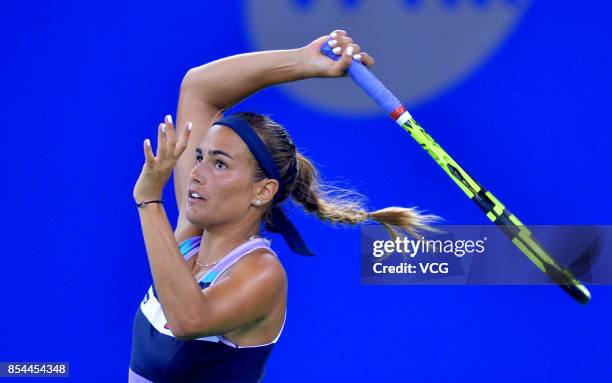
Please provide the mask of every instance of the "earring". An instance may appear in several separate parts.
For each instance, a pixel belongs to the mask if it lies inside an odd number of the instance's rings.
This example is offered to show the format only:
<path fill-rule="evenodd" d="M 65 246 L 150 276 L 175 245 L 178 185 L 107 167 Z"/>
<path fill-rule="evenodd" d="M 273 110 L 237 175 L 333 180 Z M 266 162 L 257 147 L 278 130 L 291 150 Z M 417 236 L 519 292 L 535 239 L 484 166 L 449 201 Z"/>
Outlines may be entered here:
<path fill-rule="evenodd" d="M 260 200 L 256 200 L 255 204 L 258 206 L 262 203 L 261 202 Z"/>

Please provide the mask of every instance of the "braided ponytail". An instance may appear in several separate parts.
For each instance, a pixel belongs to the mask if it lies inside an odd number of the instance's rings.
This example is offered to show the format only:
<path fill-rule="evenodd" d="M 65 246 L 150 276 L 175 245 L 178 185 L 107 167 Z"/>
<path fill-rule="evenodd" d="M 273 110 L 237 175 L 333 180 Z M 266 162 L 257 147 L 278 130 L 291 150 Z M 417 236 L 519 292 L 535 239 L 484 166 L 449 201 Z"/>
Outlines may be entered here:
<path fill-rule="evenodd" d="M 363 206 L 363 197 L 355 192 L 330 186 L 321 185 L 319 174 L 315 167 L 305 156 L 298 152 L 296 156 L 298 165 L 298 176 L 292 194 L 292 198 L 299 203 L 309 212 L 313 213 L 323 220 L 333 223 L 341 223 L 355 225 L 371 220 L 381 223 L 393 238 L 400 236 L 398 230 L 406 232 L 414 237 L 419 238 L 419 231 L 437 231 L 429 225 L 440 219 L 436 215 L 425 215 L 413 208 L 389 207 L 371 212 L 367 212 Z"/>

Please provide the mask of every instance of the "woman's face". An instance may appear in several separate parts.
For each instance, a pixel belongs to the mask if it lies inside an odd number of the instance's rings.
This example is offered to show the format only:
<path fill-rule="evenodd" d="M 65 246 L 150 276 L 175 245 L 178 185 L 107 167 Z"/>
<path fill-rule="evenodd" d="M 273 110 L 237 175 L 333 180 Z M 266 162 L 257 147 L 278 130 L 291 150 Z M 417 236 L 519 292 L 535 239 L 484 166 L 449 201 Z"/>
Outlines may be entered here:
<path fill-rule="evenodd" d="M 242 221 L 249 213 L 253 214 L 251 206 L 255 199 L 254 164 L 254 159 L 247 146 L 241 138 L 230 128 L 220 125 L 215 125 L 210 128 L 194 154 L 196 158 L 196 164 L 191 173 L 188 186 L 189 192 L 186 214 L 187 219 L 196 226 L 208 229 Z M 191 197 L 192 192 L 198 193 L 200 198 Z"/>

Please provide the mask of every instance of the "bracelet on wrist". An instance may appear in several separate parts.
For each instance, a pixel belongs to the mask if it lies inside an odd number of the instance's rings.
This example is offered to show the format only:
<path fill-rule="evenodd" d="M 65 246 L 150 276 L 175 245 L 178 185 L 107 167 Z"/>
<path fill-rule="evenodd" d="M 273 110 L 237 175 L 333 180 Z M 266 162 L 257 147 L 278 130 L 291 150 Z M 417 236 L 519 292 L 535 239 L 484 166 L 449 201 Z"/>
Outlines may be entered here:
<path fill-rule="evenodd" d="M 139 208 L 144 208 L 147 204 L 156 203 L 163 204 L 163 200 L 149 200 L 151 201 L 147 201 L 139 202 L 141 203 L 136 202 L 136 206 Z"/>

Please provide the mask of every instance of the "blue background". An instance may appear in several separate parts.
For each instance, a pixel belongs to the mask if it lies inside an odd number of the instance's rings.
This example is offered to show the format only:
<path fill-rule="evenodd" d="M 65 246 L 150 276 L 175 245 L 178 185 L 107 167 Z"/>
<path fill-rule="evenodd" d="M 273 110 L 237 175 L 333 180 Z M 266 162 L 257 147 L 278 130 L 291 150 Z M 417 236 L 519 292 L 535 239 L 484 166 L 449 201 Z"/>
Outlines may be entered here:
<path fill-rule="evenodd" d="M 133 316 L 151 280 L 137 213 L 131 193 L 142 164 L 142 139 L 155 136 L 155 128 L 165 113 L 175 113 L 180 81 L 190 67 L 251 49 L 241 18 L 243 4 L 230 2 L 74 2 L 21 1 L 0 5 L 2 46 L 0 113 L 3 125 L 2 250 L 0 270 L 1 320 L 0 361 L 70 361 L 72 381 L 126 381 Z M 612 331 L 610 323 L 612 291 L 608 286 L 592 286 L 593 302 L 581 307 L 556 287 L 464 287 L 361 286 L 360 281 L 359 228 L 333 228 L 293 209 L 292 215 L 318 256 L 313 259 L 292 255 L 280 238 L 272 237 L 289 276 L 288 322 L 268 364 L 267 381 L 451 381 L 609 382 L 612 377 Z M 434 100 L 411 108 L 411 112 L 441 145 L 527 224 L 611 224 L 612 202 L 610 76 L 612 52 L 609 2 L 535 1 L 501 48 L 471 76 Z M 296 143 L 319 164 L 325 180 L 339 180 L 368 196 L 373 209 L 392 205 L 417 206 L 443 216 L 448 224 L 482 224 L 488 220 L 403 130 L 382 114 L 366 118 L 348 117 L 313 109 L 290 98 L 282 89 L 270 88 L 247 100 L 238 109 L 270 113 L 293 134 Z M 174 223 L 176 208 L 168 204 L 166 208 Z M 172 187 L 167 187 L 165 199 L 172 200 Z M 313 38 L 328 31 L 312 31 Z"/>

